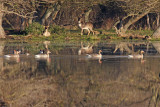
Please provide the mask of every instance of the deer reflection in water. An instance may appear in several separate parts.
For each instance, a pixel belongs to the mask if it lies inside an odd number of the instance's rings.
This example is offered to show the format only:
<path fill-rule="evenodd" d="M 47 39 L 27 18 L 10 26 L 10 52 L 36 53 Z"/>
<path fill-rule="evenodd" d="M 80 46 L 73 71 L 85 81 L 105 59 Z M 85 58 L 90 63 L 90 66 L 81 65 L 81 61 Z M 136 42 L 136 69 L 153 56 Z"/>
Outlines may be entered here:
<path fill-rule="evenodd" d="M 114 49 L 113 53 L 117 53 L 115 52 L 119 49 L 122 54 L 123 52 L 126 51 L 129 53 L 133 52 L 132 51 L 129 47 L 129 45 L 125 42 L 121 42 L 117 44 L 116 43 L 115 50 Z"/>
<path fill-rule="evenodd" d="M 88 45 L 84 47 L 83 43 L 81 41 L 81 47 L 78 51 L 78 55 L 87 54 L 93 53 L 93 45 L 88 44 Z"/>
<path fill-rule="evenodd" d="M 115 53 L 119 48 L 120 52 L 124 53 L 125 50 L 128 54 L 127 57 L 130 59 L 140 59 L 142 64 L 144 62 L 146 61 L 144 59 L 143 61 L 144 55 L 144 51 L 140 49 L 140 46 L 138 50 L 136 49 L 134 49 L 142 44 L 132 43 L 120 42 L 122 43 L 117 44 L 115 47 L 115 49 L 113 53 Z"/>
<path fill-rule="evenodd" d="M 78 51 L 78 55 L 87 55 L 87 57 L 85 58 L 89 59 L 87 58 L 94 59 L 98 59 L 100 64 L 101 63 L 102 63 L 101 59 L 102 59 L 101 51 L 102 52 L 100 49 L 99 54 L 93 54 L 93 44 L 91 45 L 89 44 L 86 46 L 85 47 L 81 41 L 81 47 Z"/>

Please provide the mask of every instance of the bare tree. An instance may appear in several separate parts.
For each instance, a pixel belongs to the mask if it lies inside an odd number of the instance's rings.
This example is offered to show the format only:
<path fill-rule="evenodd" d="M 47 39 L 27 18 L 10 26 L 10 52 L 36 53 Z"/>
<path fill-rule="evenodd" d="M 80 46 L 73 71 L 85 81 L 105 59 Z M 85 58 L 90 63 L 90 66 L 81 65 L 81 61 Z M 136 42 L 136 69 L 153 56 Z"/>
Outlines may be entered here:
<path fill-rule="evenodd" d="M 2 21 L 4 20 L 2 20 L 4 13 L 5 12 L 0 11 L 0 36 L 1 38 L 5 38 L 5 32 L 2 26 Z M 2 3 L 0 3 L 0 8 L 3 9 L 4 8 L 4 4 Z"/>
<path fill-rule="evenodd" d="M 6 36 L 6 35 L 2 26 L 2 24 L 3 18 L 5 14 L 14 14 L 21 17 L 26 19 L 27 18 L 31 18 L 35 17 L 33 16 L 36 11 L 36 6 L 38 6 L 38 2 L 40 1 L 34 0 L 1 0 L 0 5 L 1 10 L 0 11 L 0 38 L 5 38 Z"/>
<path fill-rule="evenodd" d="M 46 5 L 46 9 L 47 8 L 41 19 L 41 21 L 40 21 L 43 26 L 46 22 L 46 20 L 51 20 L 49 21 L 54 20 L 56 18 L 57 14 L 61 8 L 61 4 L 65 1 L 61 0 L 43 0 L 43 3 L 41 4 Z M 47 26 L 49 23 L 48 21 Z M 49 18 L 50 16 L 50 19 Z"/>
<path fill-rule="evenodd" d="M 121 2 L 116 4 L 118 5 L 118 6 L 122 8 L 122 10 L 126 13 L 125 18 L 124 16 L 122 20 L 125 20 L 125 23 L 123 23 L 123 29 L 120 30 L 122 31 L 117 31 L 120 36 L 125 35 L 125 33 L 132 24 L 133 24 L 146 15 L 152 11 L 157 7 L 159 6 L 159 0 L 115 0 L 115 2 Z"/>

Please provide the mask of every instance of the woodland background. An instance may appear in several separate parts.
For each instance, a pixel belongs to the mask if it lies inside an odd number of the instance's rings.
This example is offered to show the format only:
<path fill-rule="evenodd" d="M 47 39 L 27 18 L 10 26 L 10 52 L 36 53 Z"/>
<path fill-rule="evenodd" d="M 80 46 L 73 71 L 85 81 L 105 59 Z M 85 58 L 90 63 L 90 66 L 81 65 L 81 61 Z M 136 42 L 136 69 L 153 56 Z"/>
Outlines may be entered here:
<path fill-rule="evenodd" d="M 121 35 L 125 35 L 126 31 L 130 29 L 135 30 L 156 30 L 159 25 L 160 0 L 1 0 L 0 5 L 1 8 L 0 13 L 0 34 L 1 38 L 5 38 L 6 35 L 5 30 L 10 29 L 18 31 L 22 31 L 30 24 L 34 22 L 38 22 L 42 25 L 57 25 L 71 30 L 75 30 L 78 29 L 78 18 L 83 18 L 83 21 L 87 22 L 91 22 L 94 24 L 94 28 L 97 29 L 101 29 L 108 30 L 113 28 L 118 24 L 120 19 L 124 20 L 123 21 L 123 29 L 118 33 Z"/>

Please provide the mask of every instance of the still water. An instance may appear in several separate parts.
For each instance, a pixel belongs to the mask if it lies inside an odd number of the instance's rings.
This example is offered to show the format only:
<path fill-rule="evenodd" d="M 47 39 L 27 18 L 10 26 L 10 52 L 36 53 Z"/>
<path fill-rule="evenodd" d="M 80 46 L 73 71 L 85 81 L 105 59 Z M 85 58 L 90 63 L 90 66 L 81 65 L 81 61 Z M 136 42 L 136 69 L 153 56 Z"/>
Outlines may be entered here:
<path fill-rule="evenodd" d="M 33 106 L 40 107 L 52 107 L 57 106 L 72 107 L 81 107 L 85 106 L 90 107 L 125 107 L 123 106 L 132 107 L 147 107 L 160 106 L 160 100 L 159 96 L 160 92 L 160 53 L 160 42 L 148 42 L 144 41 L 136 42 L 114 42 L 110 41 L 94 42 L 52 42 L 48 41 L 40 42 L 17 42 L 13 41 L 7 42 L 2 40 L 0 43 L 0 105 L 2 106 L 23 107 Z M 51 52 L 48 58 L 35 58 L 35 55 L 40 52 L 38 51 L 47 49 Z M 14 50 L 20 50 L 21 52 L 20 57 L 7 58 L 3 55 L 12 54 Z M 102 58 L 88 58 L 86 54 L 98 53 L 99 50 L 102 50 Z M 136 54 L 143 49 L 144 52 L 144 58 L 129 58 L 128 55 Z M 26 55 L 27 52 L 30 55 Z"/>

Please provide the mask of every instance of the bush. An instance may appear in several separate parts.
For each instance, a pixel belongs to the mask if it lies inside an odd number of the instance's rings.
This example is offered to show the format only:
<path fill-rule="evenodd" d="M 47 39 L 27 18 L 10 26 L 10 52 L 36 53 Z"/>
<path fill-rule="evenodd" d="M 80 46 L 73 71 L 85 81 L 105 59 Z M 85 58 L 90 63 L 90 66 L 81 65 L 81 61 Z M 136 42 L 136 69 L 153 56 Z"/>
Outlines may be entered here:
<path fill-rule="evenodd" d="M 49 29 L 50 32 L 58 34 L 62 34 L 66 33 L 66 30 L 63 28 L 59 26 L 55 25 L 54 26 L 50 26 Z"/>
<path fill-rule="evenodd" d="M 34 22 L 28 26 L 25 30 L 27 34 L 31 34 L 36 36 L 41 35 L 42 35 L 44 30 L 45 30 L 44 26 L 37 22 Z"/>

